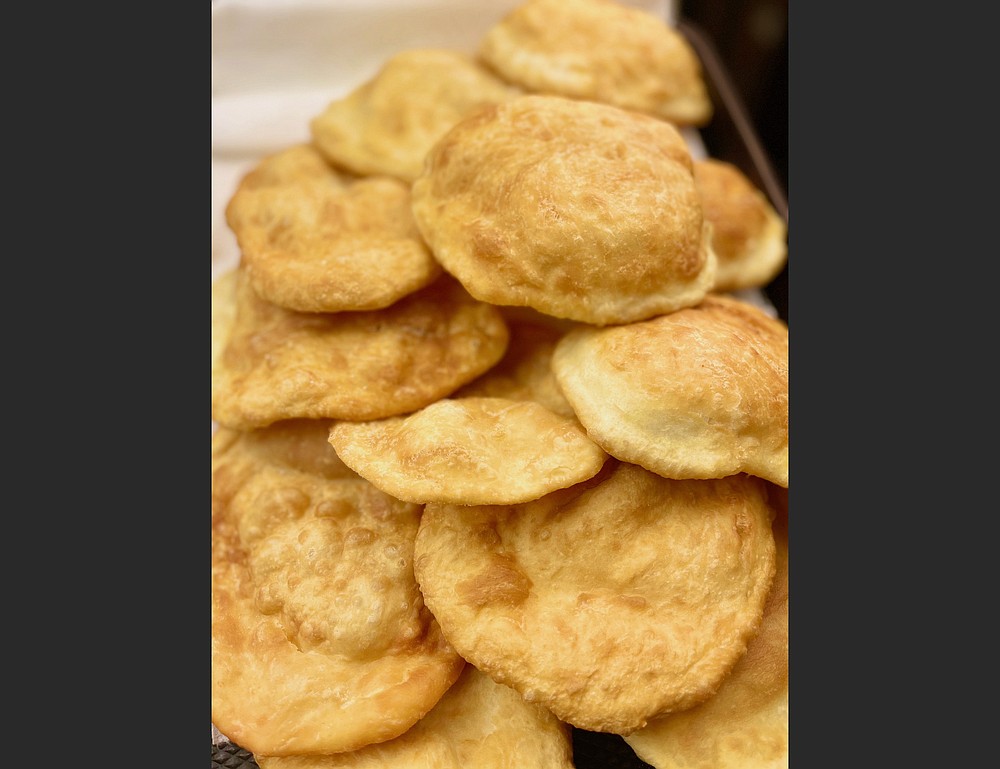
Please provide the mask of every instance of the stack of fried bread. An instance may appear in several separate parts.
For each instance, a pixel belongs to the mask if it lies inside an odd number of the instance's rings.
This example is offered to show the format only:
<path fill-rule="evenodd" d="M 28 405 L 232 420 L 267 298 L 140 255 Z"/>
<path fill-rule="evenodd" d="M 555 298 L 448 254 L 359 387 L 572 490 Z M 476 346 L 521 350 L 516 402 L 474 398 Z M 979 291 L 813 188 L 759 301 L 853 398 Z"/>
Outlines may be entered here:
<path fill-rule="evenodd" d="M 212 283 L 212 724 L 252 754 L 262 769 L 573 767 L 572 729 L 618 735 L 653 767 L 787 767 L 787 648 L 788 329 L 771 311 L 734 293 L 764 287 L 787 263 L 785 222 L 737 167 L 693 156 L 680 130 L 705 124 L 713 115 L 699 62 L 679 32 L 656 17 L 610 0 L 527 0 L 487 32 L 475 57 L 449 50 L 403 50 L 355 91 L 330 103 L 309 125 L 310 139 L 262 158 L 240 181 L 224 213 L 240 249 L 240 265 Z"/>

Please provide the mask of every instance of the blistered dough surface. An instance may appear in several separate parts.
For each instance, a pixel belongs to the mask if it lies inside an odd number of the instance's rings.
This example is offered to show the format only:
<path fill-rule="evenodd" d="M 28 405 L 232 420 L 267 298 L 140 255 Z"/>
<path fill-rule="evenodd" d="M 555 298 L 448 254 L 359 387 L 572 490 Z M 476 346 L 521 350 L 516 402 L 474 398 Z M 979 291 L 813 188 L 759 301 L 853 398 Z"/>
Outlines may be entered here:
<path fill-rule="evenodd" d="M 746 472 L 788 487 L 788 327 L 753 305 L 727 296 L 711 295 L 699 305 L 642 322 L 600 329 L 582 328 L 570 332 L 559 342 L 552 358 L 553 371 L 562 391 L 591 437 L 611 455 L 670 478 L 716 478 Z"/>
<path fill-rule="evenodd" d="M 546 93 L 607 103 L 652 114 L 678 125 L 706 125 L 714 113 L 698 57 L 683 35 L 660 18 L 645 11 L 606 0 L 526 0 L 488 31 L 479 45 L 480 56 L 503 77 L 531 92 Z"/>
<path fill-rule="evenodd" d="M 458 123 L 436 144 L 412 190 L 413 210 L 419 229 L 438 261 L 477 298 L 498 305 L 526 306 L 552 316 L 598 325 L 631 322 L 700 302 L 714 282 L 716 263 L 694 182 L 690 152 L 679 132 L 666 122 L 615 107 L 557 97 L 523 96 L 479 111 Z"/>
<path fill-rule="evenodd" d="M 743 653 L 758 626 L 774 572 L 773 516 L 761 480 L 745 475 L 714 481 L 677 481 L 665 479 L 642 468 L 609 460 L 595 478 L 526 504 L 510 506 L 427 505 L 417 534 L 414 568 L 424 598 L 449 641 L 473 665 L 579 728 L 624 734 L 644 726 L 650 718 L 696 705 L 712 695 Z"/>
<path fill-rule="evenodd" d="M 576 420 L 553 412 L 538 403 L 500 397 L 443 398 L 412 414 L 368 422 L 337 421 L 331 428 L 329 441 L 346 464 L 393 497 L 417 503 L 442 502 L 458 504 L 511 504 L 533 500 L 551 492 L 594 476 L 607 458 L 607 454 L 590 438 Z"/>
<path fill-rule="evenodd" d="M 267 430 L 266 438 L 221 428 L 213 438 L 212 583 L 212 721 L 224 735 L 254 753 L 289 755 L 351 750 L 398 736 L 425 714 L 456 679 L 464 663 L 446 641 L 424 603 L 412 573 L 412 554 L 421 508 L 389 497 L 338 463 L 322 432 L 328 425 L 305 421 Z"/>
<path fill-rule="evenodd" d="M 310 133 L 316 146 L 332 163 L 361 175 L 387 174 L 411 184 L 421 172 L 426 154 L 441 135 L 468 113 L 482 106 L 504 101 L 520 93 L 520 89 L 505 82 L 464 53 L 442 49 L 417 49 L 399 52 L 388 59 L 374 77 L 344 97 L 333 101 L 309 123 Z"/>
<path fill-rule="evenodd" d="M 237 429 L 261 427 L 283 419 L 301 418 L 376 419 L 417 410 L 444 396 L 486 371 L 505 354 L 509 333 L 497 308 L 472 299 L 449 275 L 380 311 L 331 313 L 301 313 L 283 309 L 258 298 L 243 275 L 238 293 L 236 314 L 229 339 L 213 370 L 213 418 L 220 424 Z"/>

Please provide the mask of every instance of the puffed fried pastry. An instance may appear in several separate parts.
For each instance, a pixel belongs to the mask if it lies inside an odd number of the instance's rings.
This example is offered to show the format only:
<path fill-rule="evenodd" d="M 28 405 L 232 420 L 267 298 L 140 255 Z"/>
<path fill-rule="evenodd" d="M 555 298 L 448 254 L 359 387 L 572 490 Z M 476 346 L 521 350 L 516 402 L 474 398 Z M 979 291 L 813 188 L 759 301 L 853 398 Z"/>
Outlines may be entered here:
<path fill-rule="evenodd" d="M 477 298 L 496 305 L 526 306 L 548 315 L 595 325 L 628 323 L 699 303 L 715 281 L 716 260 L 694 181 L 690 151 L 677 129 L 664 121 L 612 106 L 552 96 L 528 95 L 482 109 L 456 124 L 430 151 L 424 171 L 412 187 L 413 212 L 419 228 L 437 260 Z"/>
<path fill-rule="evenodd" d="M 651 13 L 608 0 L 527 0 L 489 29 L 479 45 L 479 56 L 504 78 L 530 92 L 553 94 L 601 102 L 648 113 L 678 125 L 706 125 L 714 114 L 700 62 L 692 47 L 679 31 Z"/>
<path fill-rule="evenodd" d="M 212 538 L 212 723 L 227 737 L 251 752 L 272 755 L 299 755 L 353 750 L 397 737 L 423 718 L 458 677 L 465 663 L 443 637 L 440 628 L 424 604 L 412 572 L 412 551 L 421 508 L 389 497 L 339 464 L 323 434 L 327 425 L 305 420 L 267 429 L 267 438 L 220 428 L 213 437 Z"/>
<path fill-rule="evenodd" d="M 461 398 L 443 398 L 412 414 L 367 422 L 336 421 L 331 427 L 328 439 L 340 458 L 360 475 L 398 499 L 422 504 L 432 502 L 459 504 L 513 504 L 529 501 L 594 476 L 603 465 L 608 455 L 593 441 L 575 419 L 556 414 L 535 401 L 473 396 Z"/>
<path fill-rule="evenodd" d="M 465 53 L 444 49 L 419 49 L 400 52 L 389 58 L 375 76 L 346 96 L 333 101 L 309 123 L 312 141 L 331 163 L 360 175 L 387 174 L 411 184 L 421 172 L 426 154 L 440 136 L 466 114 L 484 105 L 502 102 L 520 93 L 520 89 L 507 83 Z"/>
<path fill-rule="evenodd" d="M 713 226 L 712 243 L 718 262 L 714 291 L 724 292 L 763 287 L 775 278 L 787 262 L 787 224 L 761 190 L 734 164 L 713 158 L 694 160 L 694 176 L 705 217 Z"/>
<path fill-rule="evenodd" d="M 264 756 L 254 756 L 261 769 L 515 769 L 574 769 L 570 729 L 542 706 L 524 701 L 514 690 L 496 683 L 470 665 L 466 665 L 460 677 L 428 714 L 404 734 L 392 740 L 350 752 L 327 756 L 277 758 Z"/>
<path fill-rule="evenodd" d="M 590 436 L 613 457 L 642 466 L 665 477 L 679 479 L 712 479 L 745 472 L 788 487 L 788 326 L 751 303 L 723 295 L 709 295 L 699 305 L 637 323 L 605 328 L 581 328 L 571 331 L 557 344 L 551 366 L 561 389 Z"/>
<path fill-rule="evenodd" d="M 298 145 L 264 158 L 241 183 L 226 207 L 226 220 L 236 237 L 242 256 L 241 263 L 259 297 L 288 309 L 307 312 L 336 312 L 380 309 L 431 283 L 442 270 L 422 240 L 412 217 L 409 185 L 387 175 L 360 179 L 343 176 L 326 163 L 317 150 L 307 145 Z"/>
<path fill-rule="evenodd" d="M 258 298 L 241 271 L 236 314 L 228 342 L 215 364 L 212 379 L 212 416 L 219 424 L 236 429 L 259 428 L 283 419 L 308 418 L 371 420 L 410 412 L 432 403 L 479 376 L 503 357 L 510 334 L 498 308 L 475 300 L 452 278 L 445 274 L 429 286 L 384 309 L 365 312 L 301 313 L 284 309 Z"/>
<path fill-rule="evenodd" d="M 449 642 L 471 664 L 572 725 L 587 730 L 626 734 L 646 725 L 651 718 L 698 705 L 714 693 L 741 656 L 758 627 L 774 571 L 773 514 L 761 479 L 746 475 L 706 481 L 665 479 L 640 467 L 610 459 L 594 478 L 523 505 L 468 506 L 427 504 L 420 522 L 414 552 L 414 572 L 424 598 Z"/>
<path fill-rule="evenodd" d="M 776 547 L 776 573 L 765 607 L 761 626 L 742 657 L 714 696 L 701 705 L 651 722 L 645 727 L 626 736 L 625 740 L 642 760 L 658 769 L 785 769 L 788 765 L 788 548 L 787 489 L 771 487 L 784 497 L 785 508 L 776 505 L 777 515 L 773 525 Z"/>

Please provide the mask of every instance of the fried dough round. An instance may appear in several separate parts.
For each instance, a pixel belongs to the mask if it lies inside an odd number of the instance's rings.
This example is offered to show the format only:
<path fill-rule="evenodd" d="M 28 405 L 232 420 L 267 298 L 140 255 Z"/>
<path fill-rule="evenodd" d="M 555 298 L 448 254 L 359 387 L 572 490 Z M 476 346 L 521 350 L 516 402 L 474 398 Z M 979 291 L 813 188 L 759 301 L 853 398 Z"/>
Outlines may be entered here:
<path fill-rule="evenodd" d="M 336 477 L 342 472 L 316 425 L 298 423 L 246 446 L 244 436 L 221 427 L 213 438 L 212 579 L 212 722 L 223 734 L 253 753 L 291 755 L 347 751 L 399 736 L 424 716 L 457 678 L 465 663 L 447 642 L 424 603 L 412 573 L 412 551 L 422 508 L 389 497 L 358 476 Z"/>
<path fill-rule="evenodd" d="M 453 397 L 459 398 L 475 396 L 486 397 L 497 397 L 538 402 L 554 413 L 575 419 L 575 412 L 562 394 L 551 370 L 551 357 L 557 343 L 566 332 L 549 324 L 507 317 L 505 312 L 510 336 L 506 354 L 495 366 L 479 377 L 455 392 Z"/>
<path fill-rule="evenodd" d="M 546 314 L 597 325 L 631 322 L 698 303 L 714 283 L 716 260 L 694 182 L 690 152 L 678 131 L 666 122 L 608 105 L 533 94 L 482 109 L 455 125 L 430 151 L 424 173 L 412 186 L 413 212 L 422 235 L 439 262 L 477 298 L 496 305 L 528 306 Z"/>
<path fill-rule="evenodd" d="M 718 262 L 714 291 L 721 292 L 763 287 L 776 277 L 787 261 L 787 225 L 761 190 L 736 166 L 728 162 L 712 158 L 694 160 L 694 176 L 705 217 L 713 226 L 712 243 Z"/>
<path fill-rule="evenodd" d="M 643 728 L 626 736 L 625 740 L 642 760 L 658 769 L 783 769 L 788 766 L 788 548 L 787 511 L 779 509 L 773 527 L 776 545 L 776 573 L 765 607 L 761 626 L 742 657 L 714 696 L 694 708 L 653 721 Z M 772 486 L 785 494 L 787 504 L 787 490 Z"/>
<path fill-rule="evenodd" d="M 241 250 L 243 265 L 258 296 L 287 309 L 309 312 L 336 312 L 380 309 L 427 285 L 441 274 L 441 268 L 421 238 L 412 217 L 409 185 L 387 176 L 358 179 L 341 178 L 311 147 L 298 146 L 265 158 L 231 197 L 225 214 Z"/>
<path fill-rule="evenodd" d="M 489 29 L 478 47 L 481 58 L 504 78 L 530 92 L 546 93 L 607 103 L 648 113 L 678 125 L 706 125 L 714 114 L 699 58 L 680 32 L 649 12 L 606 0 L 527 0 Z"/>
<path fill-rule="evenodd" d="M 514 690 L 497 683 L 470 665 L 466 665 L 460 677 L 425 717 L 404 734 L 392 740 L 348 753 L 327 756 L 279 758 L 255 756 L 260 769 L 515 769 L 573 769 L 570 729 L 542 706 L 524 701 Z"/>
<path fill-rule="evenodd" d="M 607 328 L 582 328 L 569 332 L 558 344 L 552 358 L 552 368 L 561 389 L 591 438 L 616 458 L 642 466 L 665 477 L 679 479 L 710 479 L 745 472 L 788 487 L 788 325 L 747 302 L 721 295 L 711 295 L 698 305 L 642 322 Z"/>
<path fill-rule="evenodd" d="M 520 93 L 520 89 L 505 82 L 464 53 L 442 49 L 420 49 L 400 52 L 389 58 L 374 77 L 344 97 L 331 102 L 324 111 L 312 119 L 309 126 L 313 143 L 332 163 L 361 175 L 386 174 L 411 184 L 422 171 L 425 156 L 435 141 L 466 114 L 484 105 L 502 102 Z"/>
<path fill-rule="evenodd" d="M 608 455 L 590 439 L 577 421 L 552 412 L 537 402 L 485 397 L 443 398 L 412 414 L 369 422 L 336 422 L 330 427 L 329 440 L 342 461 L 377 487 L 399 499 L 419 503 L 437 502 L 466 505 L 513 504 L 534 500 L 556 489 L 566 488 L 598 473 Z"/>
<path fill-rule="evenodd" d="M 610 459 L 593 479 L 519 506 L 426 505 L 416 538 L 414 572 L 425 600 L 452 646 L 478 669 L 552 711 L 560 719 L 582 729 L 626 734 L 644 726 L 650 718 L 697 705 L 712 695 L 743 653 L 759 624 L 774 570 L 773 510 L 767 504 L 763 480 L 745 475 L 709 481 L 668 480 L 637 466 Z"/>
<path fill-rule="evenodd" d="M 503 356 L 508 340 L 508 329 L 497 307 L 474 300 L 451 276 L 443 275 L 436 282 L 384 309 L 365 312 L 299 313 L 278 307 L 259 299 L 241 274 L 236 313 L 230 338 L 213 371 L 212 417 L 219 424 L 237 429 L 259 428 L 286 418 L 322 418 L 370 420 L 411 412 L 445 396 L 485 372 Z"/>

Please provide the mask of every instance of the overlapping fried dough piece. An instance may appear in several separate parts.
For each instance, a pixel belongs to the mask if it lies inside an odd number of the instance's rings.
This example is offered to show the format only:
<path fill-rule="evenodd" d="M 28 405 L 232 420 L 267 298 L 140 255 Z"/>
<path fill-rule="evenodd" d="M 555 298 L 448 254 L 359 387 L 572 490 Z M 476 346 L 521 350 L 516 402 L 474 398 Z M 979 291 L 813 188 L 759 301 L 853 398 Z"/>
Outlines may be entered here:
<path fill-rule="evenodd" d="M 573 769 L 570 729 L 542 706 L 524 701 L 514 690 L 496 683 L 470 665 L 466 665 L 460 677 L 429 713 L 408 731 L 395 739 L 348 753 L 327 756 L 279 758 L 254 756 L 261 769 Z"/>
<path fill-rule="evenodd" d="M 694 182 L 690 152 L 679 132 L 667 122 L 612 106 L 551 96 L 529 95 L 483 109 L 456 124 L 430 151 L 424 173 L 413 185 L 412 202 L 417 225 L 438 261 L 478 299 L 500 305 L 528 306 L 549 315 L 597 325 L 631 322 L 698 303 L 714 284 L 716 261 Z"/>
<path fill-rule="evenodd" d="M 380 309 L 430 283 L 442 270 L 422 240 L 412 217 L 409 185 L 389 176 L 354 179 L 340 176 L 312 146 L 298 145 L 267 157 L 241 182 L 226 209 L 226 219 L 237 240 L 251 285 L 261 298 L 286 308 L 305 312 L 332 312 Z"/>
<path fill-rule="evenodd" d="M 395 498 L 417 503 L 438 502 L 456 504 L 514 504 L 536 499 L 556 489 L 565 488 L 595 475 L 608 457 L 575 420 L 555 413 L 536 402 L 505 398 L 467 397 L 441 399 L 409 415 L 365 422 L 340 421 L 331 425 L 329 441 L 345 464 Z"/>
<path fill-rule="evenodd" d="M 331 313 L 297 313 L 260 300 L 241 274 L 236 313 L 230 338 L 213 371 L 213 420 L 234 429 L 250 429 L 293 418 L 376 419 L 417 410 L 444 396 L 486 371 L 504 355 L 509 330 L 497 308 L 473 299 L 449 276 L 443 275 L 435 283 L 380 311 Z"/>
<path fill-rule="evenodd" d="M 728 162 L 712 158 L 694 160 L 694 176 L 706 219 L 713 225 L 712 245 L 718 259 L 718 265 L 714 290 L 719 292 L 764 287 L 781 271 L 787 260 L 787 225 L 761 190 L 736 166 Z"/>
<path fill-rule="evenodd" d="M 638 323 L 600 329 L 582 328 L 569 332 L 558 344 L 552 358 L 552 369 L 562 391 L 591 437 L 613 456 L 669 478 L 715 478 L 746 472 L 788 487 L 788 325 L 746 302 L 722 295 L 710 295 L 698 305 Z"/>
<path fill-rule="evenodd" d="M 773 510 L 767 504 L 763 480 L 745 475 L 706 481 L 668 480 L 637 466 L 610 459 L 593 479 L 519 506 L 426 505 L 416 539 L 414 571 L 425 600 L 448 639 L 468 662 L 578 728 L 626 734 L 644 726 L 650 718 L 697 705 L 712 695 L 740 657 L 759 624 L 774 570 Z"/>
<path fill-rule="evenodd" d="M 473 396 L 505 398 L 536 401 L 554 413 L 575 419 L 575 412 L 562 394 L 551 370 L 550 360 L 556 344 L 566 332 L 553 325 L 520 318 L 510 318 L 504 312 L 511 337 L 505 355 L 495 366 L 479 377 L 455 392 L 453 397 L 460 398 Z"/>
<path fill-rule="evenodd" d="M 778 506 L 773 528 L 776 545 L 776 573 L 765 607 L 761 626 L 742 657 L 714 696 L 691 709 L 650 722 L 647 726 L 624 738 L 643 761 L 659 769 L 781 769 L 788 766 L 788 551 L 787 510 Z M 783 498 L 787 507 L 787 489 L 772 486 Z"/>
<path fill-rule="evenodd" d="M 706 125 L 714 114 L 699 59 L 683 35 L 653 14 L 608 0 L 527 0 L 488 30 L 479 47 L 480 57 L 506 79 L 529 91 L 603 102 L 645 112 L 679 125 Z"/>
<path fill-rule="evenodd" d="M 421 507 L 390 498 L 341 464 L 326 440 L 326 422 L 295 421 L 248 434 L 221 428 L 213 437 L 212 586 L 212 721 L 223 734 L 250 751 L 271 755 L 294 755 L 352 750 L 398 736 L 424 716 L 456 679 L 465 663 L 443 638 L 438 625 L 424 605 L 412 573 L 412 553 Z"/>
<path fill-rule="evenodd" d="M 443 49 L 419 49 L 400 52 L 389 58 L 374 77 L 344 97 L 333 101 L 309 123 L 312 141 L 332 163 L 361 175 L 387 174 L 411 184 L 422 171 L 425 156 L 436 140 L 466 114 L 484 105 L 502 102 L 520 93 L 520 89 L 505 82 L 465 53 Z"/>

